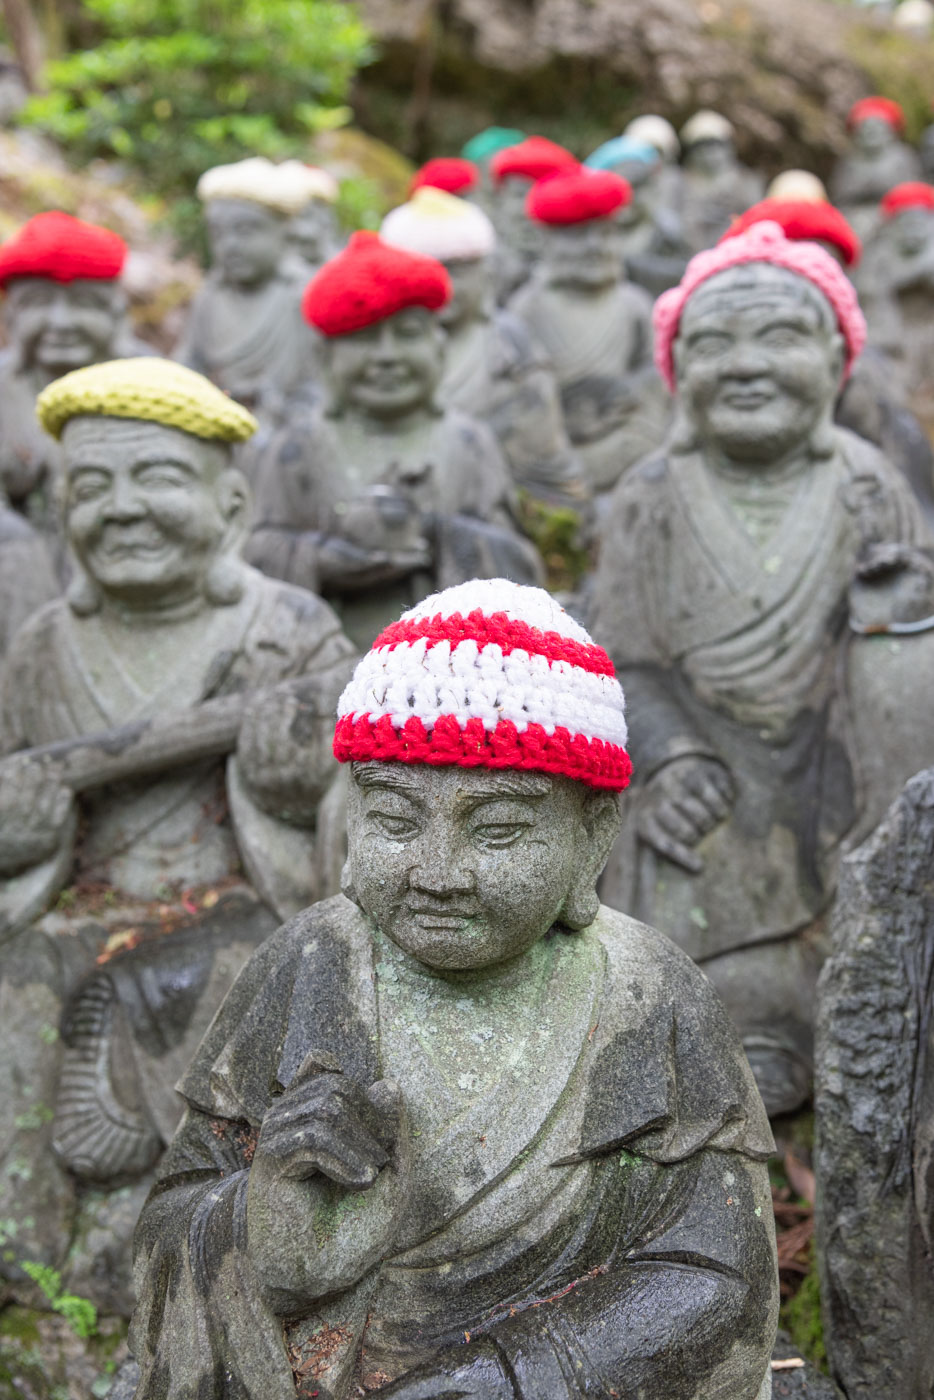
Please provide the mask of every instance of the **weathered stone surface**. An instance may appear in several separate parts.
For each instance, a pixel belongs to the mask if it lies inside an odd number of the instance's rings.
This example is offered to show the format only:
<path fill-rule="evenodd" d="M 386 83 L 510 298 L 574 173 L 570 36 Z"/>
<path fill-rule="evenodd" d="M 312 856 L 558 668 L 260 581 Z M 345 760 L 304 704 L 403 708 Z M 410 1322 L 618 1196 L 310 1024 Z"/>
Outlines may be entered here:
<path fill-rule="evenodd" d="M 803 1366 L 792 1369 L 773 1369 L 771 1395 L 773 1400 L 840 1400 L 840 1393 L 832 1382 L 807 1361 Z M 800 1360 L 800 1354 L 787 1335 L 780 1330 L 773 1353 L 773 1361 Z"/>
<path fill-rule="evenodd" d="M 912 777 L 873 836 L 844 861 L 832 922 L 833 950 L 820 979 L 816 1058 L 817 1176 L 817 1237 L 827 1344 L 832 1370 L 850 1400 L 875 1400 L 883 1394 L 905 1400 L 927 1400 L 934 1382 L 934 1338 L 930 1327 L 934 1282 L 930 1261 L 932 1142 L 934 1138 L 934 1061 L 931 1054 L 930 1002 L 934 959 L 934 769 Z"/>

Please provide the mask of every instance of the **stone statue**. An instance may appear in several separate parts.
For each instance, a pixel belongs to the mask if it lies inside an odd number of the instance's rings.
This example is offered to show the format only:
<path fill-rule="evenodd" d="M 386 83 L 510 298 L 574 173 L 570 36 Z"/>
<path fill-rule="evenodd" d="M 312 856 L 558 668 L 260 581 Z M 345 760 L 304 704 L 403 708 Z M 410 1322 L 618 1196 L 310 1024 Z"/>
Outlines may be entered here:
<path fill-rule="evenodd" d="M 43 608 L 21 630 L 8 654 L 0 703 L 0 991 L 5 1071 L 0 1088 L 0 1215 L 19 1224 L 0 1268 L 22 1290 L 21 1262 L 33 1260 L 59 1268 L 70 1285 L 111 1312 L 129 1309 L 129 1242 L 149 1171 L 171 1134 L 181 1110 L 172 1086 L 246 957 L 282 918 L 333 887 L 341 833 L 328 830 L 328 801 L 340 828 L 340 788 L 329 793 L 336 769 L 320 724 L 346 680 L 351 649 L 330 609 L 310 594 L 264 578 L 240 562 L 248 509 L 246 483 L 232 463 L 233 444 L 253 432 L 254 419 L 200 376 L 171 362 L 151 358 L 110 362 L 78 371 L 51 384 L 38 399 L 42 425 L 63 443 L 65 528 L 77 565 L 68 596 Z"/>
<path fill-rule="evenodd" d="M 286 253 L 283 265 L 284 271 L 303 287 L 322 265 L 338 252 L 342 242 L 335 217 L 334 206 L 339 194 L 339 183 L 329 172 L 321 168 L 308 166 L 306 202 L 290 217 L 286 238 Z"/>
<path fill-rule="evenodd" d="M 198 196 L 203 202 L 212 269 L 194 301 L 175 358 L 203 374 L 237 400 L 256 410 L 264 424 L 276 421 L 283 398 L 312 376 L 314 342 L 300 314 L 299 297 L 304 278 L 298 278 L 289 257 L 292 220 L 303 215 L 319 189 L 316 171 L 295 160 L 276 165 L 260 156 L 208 170 L 198 182 Z"/>
<path fill-rule="evenodd" d="M 872 234 L 878 222 L 879 202 L 897 184 L 918 179 L 921 173 L 918 156 L 900 137 L 904 133 L 905 121 L 903 110 L 897 102 L 883 97 L 869 97 L 856 102 L 850 112 L 848 121 L 852 143 L 849 153 L 839 160 L 830 181 L 830 194 L 835 205 L 839 207 L 864 241 Z"/>
<path fill-rule="evenodd" d="M 909 400 L 930 409 L 934 404 L 934 186 L 917 180 L 893 187 L 880 202 L 881 224 L 869 247 L 857 281 L 866 306 L 872 344 L 885 353 L 896 368 L 898 381 Z"/>
<path fill-rule="evenodd" d="M 934 182 L 934 124 L 925 128 L 921 136 L 919 144 L 919 155 L 923 178 L 930 182 Z"/>
<path fill-rule="evenodd" d="M 288 426 L 273 439 L 261 463 L 257 482 L 256 525 L 249 548 L 249 558 L 267 573 L 323 592 L 333 603 L 351 640 L 364 648 L 390 619 L 440 584 L 503 574 L 521 581 L 538 581 L 541 566 L 535 549 L 517 532 L 508 468 L 489 427 L 435 401 L 444 366 L 444 331 L 436 314 L 450 298 L 450 279 L 439 262 L 385 245 L 376 234 L 362 232 L 309 284 L 303 303 L 306 316 L 320 334 L 320 356 L 327 403 L 296 412 Z"/>
<path fill-rule="evenodd" d="M 72 370 L 119 356 L 152 353 L 132 336 L 127 321 L 127 298 L 119 279 L 129 249 L 118 234 L 52 210 L 31 219 L 0 249 L 0 285 L 4 292 L 4 323 L 9 343 L 0 356 L 0 489 L 16 510 L 25 515 L 54 548 L 57 532 L 56 485 L 60 464 L 56 444 L 38 425 L 35 409 L 36 396 L 52 380 Z"/>
<path fill-rule="evenodd" d="M 269 939 L 240 976 L 180 1085 L 189 1106 L 139 1223 L 136 1262 L 140 1301 L 131 1332 L 143 1396 L 213 1394 L 217 1378 L 244 1400 L 379 1393 L 397 1400 L 474 1396 L 486 1400 L 568 1400 L 585 1394 L 768 1399 L 777 1301 L 773 1227 L 766 1164 L 771 1135 L 745 1060 L 717 997 L 688 959 L 658 934 L 598 904 L 594 882 L 619 823 L 617 793 L 628 773 L 621 695 L 606 656 L 547 594 L 494 580 L 464 584 L 427 600 L 384 632 L 342 697 L 334 751 L 351 765 L 345 895 L 311 907 Z"/>
<path fill-rule="evenodd" d="M 450 301 L 437 313 L 445 330 L 444 371 L 437 392 L 438 401 L 489 424 L 499 442 L 515 484 L 546 503 L 581 508 L 590 495 L 565 430 L 557 384 L 543 352 L 517 317 L 495 306 L 493 259 L 497 239 L 491 222 L 482 209 L 437 188 L 418 187 L 410 201 L 389 213 L 381 228 L 381 238 L 393 246 L 438 259 L 446 267 L 453 289 Z"/>
<path fill-rule="evenodd" d="M 653 209 L 657 216 L 676 219 L 680 230 L 684 193 L 684 178 L 679 162 L 681 150 L 680 140 L 672 124 L 665 118 L 657 114 L 644 114 L 630 121 L 622 134 L 625 139 L 650 146 L 658 153 L 662 167 L 653 173 L 650 188 Z"/>
<path fill-rule="evenodd" d="M 732 1011 L 770 1114 L 792 1111 L 810 1094 L 814 994 L 821 954 L 820 919 L 832 895 L 839 844 L 859 815 L 841 691 L 848 593 L 857 575 L 896 546 L 930 546 L 916 503 L 899 473 L 869 444 L 832 424 L 839 387 L 866 334 L 853 288 L 833 259 L 814 244 L 787 241 L 777 224 L 764 223 L 694 259 L 680 287 L 656 303 L 655 324 L 658 365 L 677 392 L 677 423 L 667 447 L 624 479 L 613 500 L 594 590 L 594 630 L 616 662 L 629 699 L 637 789 L 632 793 L 626 836 L 603 884 L 606 901 L 655 923 L 700 962 Z"/>
<path fill-rule="evenodd" d="M 577 171 L 541 182 L 529 195 L 529 211 L 544 233 L 541 267 L 508 304 L 548 354 L 560 387 L 568 436 L 580 456 L 588 482 L 595 493 L 606 493 L 632 464 L 657 446 L 664 434 L 668 412 L 667 396 L 652 363 L 651 300 L 643 290 L 625 281 L 618 214 L 630 197 L 630 186 L 614 173 Z"/>
<path fill-rule="evenodd" d="M 880 1396 L 926 1400 L 934 1387 L 934 1340 L 929 1323 L 934 1306 L 932 1160 L 934 1145 L 934 1066 L 930 1020 L 934 917 L 930 879 L 934 856 L 934 772 L 927 770 L 912 778 L 872 837 L 843 862 L 832 924 L 833 949 L 820 979 L 816 1069 L 816 1117 L 817 1237 L 825 1334 L 831 1370 L 849 1400 L 874 1400 Z"/>
<path fill-rule="evenodd" d="M 679 185 L 672 191 L 667 179 L 677 168 L 666 164 L 662 155 L 655 146 L 625 135 L 606 141 L 586 158 L 585 167 L 592 169 L 609 169 L 627 181 L 633 191 L 630 201 L 619 209 L 618 217 L 621 245 L 627 277 L 654 297 L 680 281 L 691 253 L 684 238 L 680 204 L 680 171 L 677 171 Z"/>
<path fill-rule="evenodd" d="M 504 303 L 527 280 L 540 256 L 542 241 L 540 227 L 527 215 L 526 200 L 532 186 L 542 178 L 577 168 L 578 161 L 562 147 L 541 137 L 531 136 L 516 145 L 497 150 L 488 162 L 493 184 L 493 194 L 490 212 L 498 237 L 496 264 L 497 301 Z"/>
<path fill-rule="evenodd" d="M 737 161 L 734 142 L 735 132 L 731 123 L 719 113 L 702 109 L 688 121 L 680 133 L 683 155 L 682 173 L 684 184 L 683 202 L 685 235 L 690 248 L 696 252 L 712 246 L 727 229 L 732 219 L 763 197 L 764 187 L 760 176 Z"/>

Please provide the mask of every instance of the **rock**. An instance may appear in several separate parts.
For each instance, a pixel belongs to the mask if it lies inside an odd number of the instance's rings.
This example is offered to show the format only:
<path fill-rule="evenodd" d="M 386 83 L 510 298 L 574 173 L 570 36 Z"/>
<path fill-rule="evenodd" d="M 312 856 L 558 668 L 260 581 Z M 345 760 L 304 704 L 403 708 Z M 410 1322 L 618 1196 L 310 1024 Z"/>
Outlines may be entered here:
<path fill-rule="evenodd" d="M 792 1360 L 804 1360 L 786 1333 L 780 1331 L 773 1352 L 772 1400 L 839 1400 L 840 1393 L 832 1382 L 807 1361 L 800 1367 L 776 1369 L 776 1364 Z"/>

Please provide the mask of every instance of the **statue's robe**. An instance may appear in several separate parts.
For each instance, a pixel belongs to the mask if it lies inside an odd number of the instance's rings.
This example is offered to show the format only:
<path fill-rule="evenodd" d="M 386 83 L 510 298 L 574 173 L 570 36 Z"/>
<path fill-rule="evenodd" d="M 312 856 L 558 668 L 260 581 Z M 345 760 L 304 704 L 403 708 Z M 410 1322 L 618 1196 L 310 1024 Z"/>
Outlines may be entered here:
<path fill-rule="evenodd" d="M 50 553 L 44 540 L 19 514 L 4 503 L 0 491 L 0 664 L 18 630 L 34 612 L 57 596 L 59 589 Z"/>
<path fill-rule="evenodd" d="M 899 184 L 923 179 L 920 161 L 916 152 L 903 141 L 888 143 L 883 150 L 873 155 L 854 150 L 839 160 L 832 174 L 829 186 L 830 199 L 843 213 L 860 237 L 865 241 L 879 224 L 879 203 L 888 192 Z"/>
<path fill-rule="evenodd" d="M 542 269 L 513 297 L 508 308 L 525 323 L 534 338 L 544 348 L 558 381 L 567 433 L 581 460 L 589 483 L 594 492 L 607 492 L 630 466 L 657 447 L 663 438 L 669 410 L 669 397 L 652 363 L 651 299 L 643 289 L 624 281 L 592 294 L 570 287 L 550 285 Z"/>
<path fill-rule="evenodd" d="M 565 429 L 556 381 L 548 359 L 519 319 L 505 310 L 498 310 L 448 338 L 444 375 L 438 390 L 438 400 L 490 425 L 505 456 L 514 485 L 551 504 L 582 507 L 589 495 L 578 460 Z"/>
<path fill-rule="evenodd" d="M 72 994 L 106 952 L 109 935 L 136 929 L 141 944 L 120 954 L 119 976 L 125 985 L 156 978 L 145 930 L 191 922 L 192 906 L 179 893 L 216 884 L 233 890 L 222 937 L 185 940 L 159 1016 L 174 996 L 178 1036 L 164 1026 L 165 1045 L 145 1048 L 152 1017 L 131 1018 L 117 996 L 94 1046 L 104 1068 L 89 1082 L 72 1082 L 81 1101 L 63 1106 L 66 1119 L 79 1108 L 84 1144 L 70 1165 L 90 1162 L 93 1180 L 132 1175 L 119 1120 L 140 1114 L 156 1126 L 163 1145 L 173 1126 L 138 1079 L 123 1107 L 111 1103 L 114 1081 L 135 1054 L 154 1091 L 168 1044 L 203 1029 L 257 941 L 317 891 L 312 876 L 315 832 L 283 823 L 253 801 L 233 755 L 192 763 L 183 769 L 120 783 L 80 797 L 80 820 L 69 823 L 59 851 L 48 861 L 5 883 L 0 891 L 7 940 L 0 949 L 0 1022 L 4 1027 L 7 1069 L 0 1090 L 0 1214 L 20 1220 L 16 1256 L 61 1266 L 76 1220 L 76 1182 L 52 1151 L 52 1140 L 64 1142 L 55 1113 L 64 1053 L 58 1027 L 67 1013 L 79 1021 L 88 1007 L 71 1006 Z M 79 618 L 63 598 L 42 609 L 20 631 L 8 656 L 0 712 L 0 752 L 7 753 L 175 713 L 183 726 L 187 712 L 215 698 L 260 690 L 303 675 L 319 676 L 325 704 L 335 705 L 354 655 L 332 611 L 319 599 L 245 569 L 243 598 L 234 605 L 217 608 L 179 641 L 177 661 L 153 693 L 144 694 L 109 643 L 100 614 Z M 67 902 L 32 923 L 68 883 L 114 891 L 97 916 L 69 920 Z M 133 1217 L 112 1224 L 127 1251 Z M 121 1066 L 113 1063 L 126 1032 L 137 1049 L 120 1050 Z M 171 1054 L 161 1069 L 173 1078 Z"/>
<path fill-rule="evenodd" d="M 246 555 L 265 573 L 321 592 L 335 608 L 349 637 L 361 648 L 368 646 L 383 627 L 430 593 L 474 577 L 505 577 L 522 584 L 542 582 L 541 564 L 533 545 L 518 532 L 512 483 L 503 456 L 489 427 L 455 410 L 430 410 L 412 437 L 396 436 L 389 425 L 382 434 L 347 417 L 331 418 L 321 408 L 300 406 L 282 431 L 273 438 L 260 463 L 255 488 L 255 526 Z M 354 552 L 343 562 L 340 543 L 350 535 L 348 523 L 358 505 L 368 510 L 376 492 L 387 490 L 409 504 L 411 514 L 395 543 L 412 550 L 412 521 L 431 542 L 433 558 L 428 567 L 397 576 L 372 577 L 362 552 L 372 543 L 381 551 L 394 543 L 391 529 L 379 541 L 350 537 Z"/>
<path fill-rule="evenodd" d="M 513 1004 L 427 974 L 375 931 L 363 914 L 341 896 L 307 910 L 268 941 L 245 968 L 179 1087 L 189 1106 L 141 1218 L 135 1245 L 139 1301 L 130 1342 L 142 1369 L 138 1396 L 183 1400 L 206 1394 L 249 1400 L 284 1400 L 312 1393 L 343 1400 L 361 1378 L 393 1379 L 420 1366 L 442 1394 L 445 1367 L 470 1360 L 470 1339 L 494 1346 L 509 1378 L 487 1400 L 570 1400 L 585 1393 L 666 1395 L 666 1400 L 754 1400 L 771 1395 L 769 1363 L 777 1302 L 773 1227 L 765 1160 L 773 1146 L 760 1100 L 724 1010 L 701 973 L 662 936 L 606 908 L 580 935 L 555 929 L 527 957 L 528 977 L 514 986 L 513 1042 L 492 1052 L 481 1083 L 431 1034 L 456 1005 L 458 1032 L 496 1045 Z M 406 1206 L 381 1261 L 343 1292 L 312 1300 L 284 1326 L 256 1279 L 247 1236 L 246 1198 L 250 1164 L 265 1112 L 312 1049 L 334 1055 L 346 1074 L 366 1087 L 385 1074 L 398 1080 L 412 1123 L 410 1175 L 404 1179 Z"/>

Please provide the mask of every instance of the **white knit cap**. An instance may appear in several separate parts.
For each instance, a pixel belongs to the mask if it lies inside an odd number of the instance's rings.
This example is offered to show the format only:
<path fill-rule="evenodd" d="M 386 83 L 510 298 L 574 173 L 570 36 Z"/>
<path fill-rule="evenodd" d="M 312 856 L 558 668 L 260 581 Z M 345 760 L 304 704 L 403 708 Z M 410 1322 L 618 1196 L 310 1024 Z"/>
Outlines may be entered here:
<path fill-rule="evenodd" d="M 336 180 L 327 172 L 297 160 L 290 160 L 276 164 L 263 157 L 251 157 L 238 162 L 215 167 L 205 172 L 198 181 L 197 196 L 204 202 L 216 199 L 237 199 L 257 203 L 284 215 L 295 215 L 315 198 L 333 201 L 337 193 Z"/>
<path fill-rule="evenodd" d="M 731 141 L 734 135 L 734 128 L 727 118 L 716 112 L 709 109 L 701 109 L 690 118 L 681 130 L 681 142 L 686 147 L 708 140 L 719 141 Z"/>
<path fill-rule="evenodd" d="M 789 201 L 796 201 L 819 204 L 829 202 L 826 188 L 821 180 L 811 172 L 799 169 L 790 169 L 782 172 L 773 179 L 766 193 L 766 199 Z"/>
<path fill-rule="evenodd" d="M 383 220 L 380 233 L 384 242 L 407 251 L 432 257 L 440 261 L 475 260 L 490 254 L 494 250 L 496 240 L 493 226 L 487 215 L 477 206 L 435 187 L 423 186 L 418 188 L 408 202 L 390 211 Z"/>
<path fill-rule="evenodd" d="M 666 118 L 656 114 L 646 114 L 636 118 L 625 128 L 624 135 L 634 140 L 650 145 L 668 161 L 676 159 L 680 151 L 680 142 L 674 127 Z"/>
<path fill-rule="evenodd" d="M 389 761 L 538 771 L 574 778 L 592 787 L 618 791 L 627 786 L 630 774 L 623 695 L 608 654 L 543 590 L 497 579 L 473 580 L 431 596 L 384 630 L 358 665 L 339 702 L 333 752 L 339 761 Z"/>

